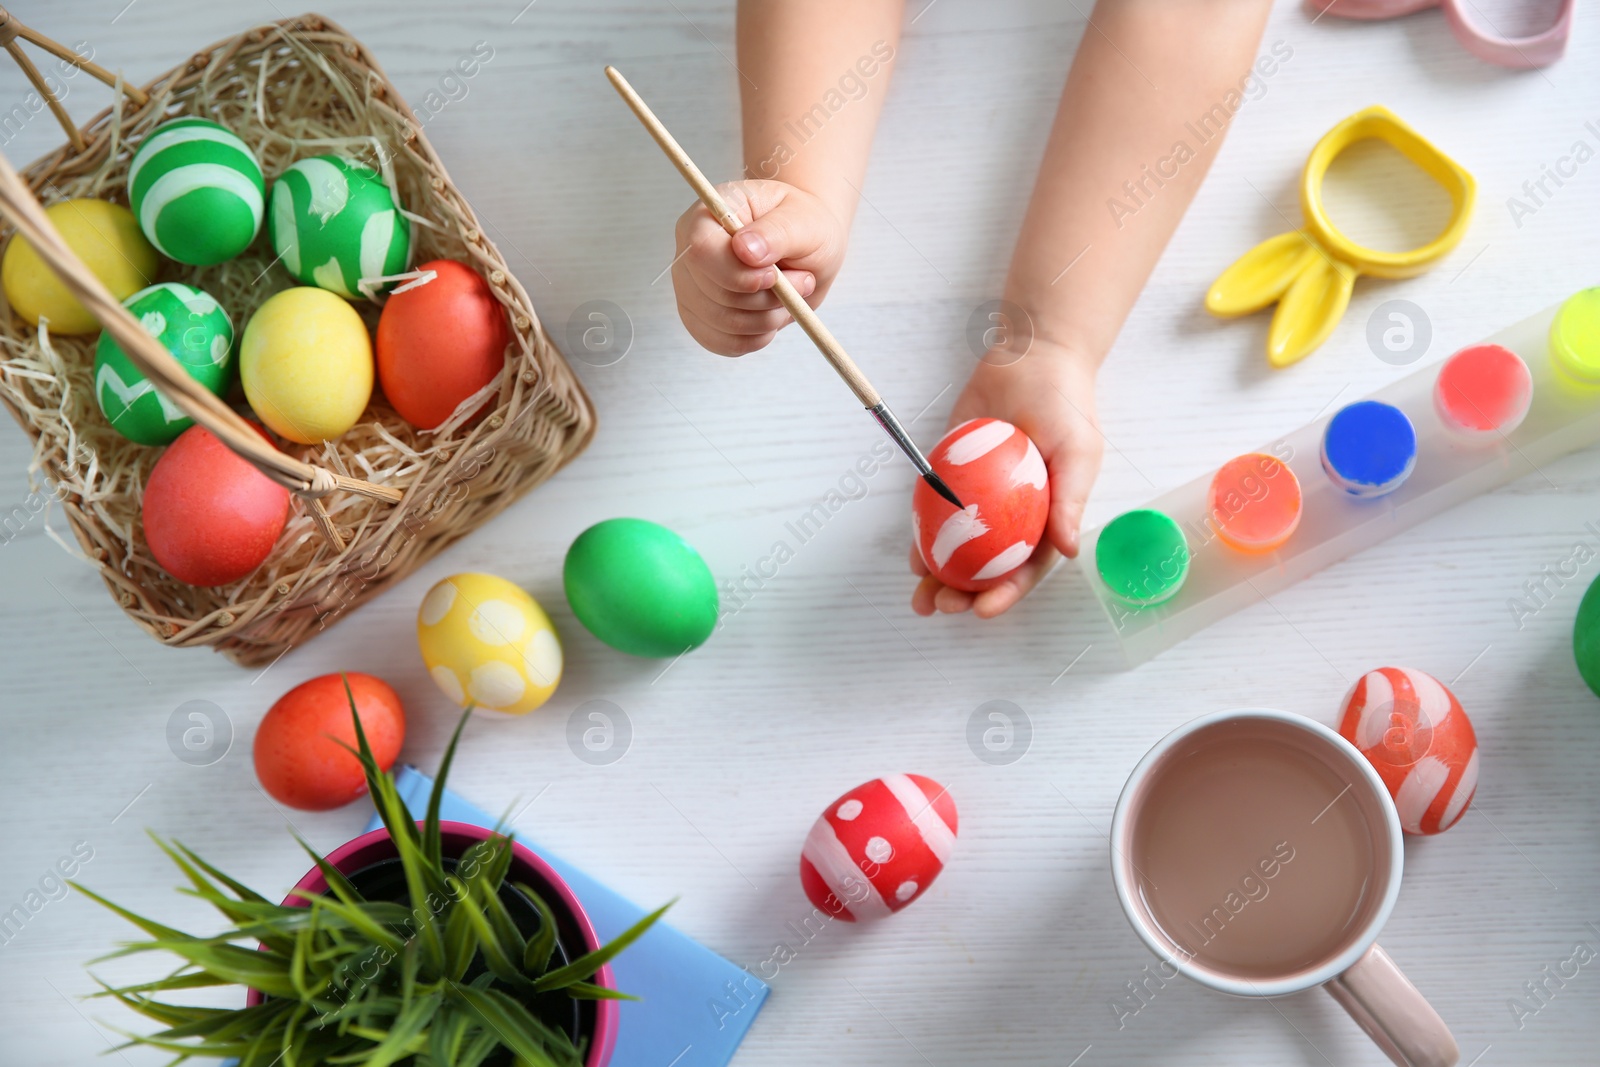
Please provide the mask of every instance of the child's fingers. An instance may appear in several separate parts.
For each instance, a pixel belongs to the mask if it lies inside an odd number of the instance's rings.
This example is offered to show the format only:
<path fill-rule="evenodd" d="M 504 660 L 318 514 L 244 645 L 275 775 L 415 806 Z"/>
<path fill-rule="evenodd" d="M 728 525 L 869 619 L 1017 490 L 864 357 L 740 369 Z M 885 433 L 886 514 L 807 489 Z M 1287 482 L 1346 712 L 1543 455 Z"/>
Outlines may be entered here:
<path fill-rule="evenodd" d="M 735 336 L 748 336 L 769 335 L 774 333 L 792 320 L 787 310 L 782 308 L 763 311 L 745 311 L 706 301 L 697 303 L 690 308 L 702 322 L 719 332 Z"/>
<path fill-rule="evenodd" d="M 781 271 L 802 298 L 810 298 L 816 290 L 816 276 L 809 271 L 785 269 Z"/>
<path fill-rule="evenodd" d="M 706 322 L 693 307 L 680 303 L 679 307 L 680 317 L 691 336 L 703 347 L 716 354 L 727 356 L 741 356 L 763 349 L 775 336 L 775 331 L 762 334 L 743 335 L 728 333 Z"/>
<path fill-rule="evenodd" d="M 699 273 L 723 289 L 742 294 L 758 293 L 772 285 L 772 269 L 769 265 L 751 266 L 741 262 L 733 251 L 728 234 L 703 206 L 696 204 L 680 218 L 677 236 L 678 258 L 675 262 L 687 262 Z"/>
<path fill-rule="evenodd" d="M 770 292 L 775 282 L 775 269 L 771 267 L 749 268 L 737 262 L 726 247 L 726 236 L 722 235 L 723 249 L 698 252 L 692 249 L 685 260 L 708 284 L 737 298 L 766 297 L 777 300 Z M 816 289 L 815 277 L 810 271 L 786 269 L 782 272 L 802 297 L 809 297 Z"/>
<path fill-rule="evenodd" d="M 692 208 L 680 218 L 677 237 L 678 249 L 710 280 L 723 289 L 749 295 L 772 287 L 772 266 L 780 260 L 800 260 L 816 252 L 828 238 L 823 232 L 829 223 L 812 208 L 795 207 L 793 201 L 779 202 L 772 214 L 758 219 L 731 237 L 701 204 Z M 801 295 L 809 295 L 816 287 L 809 271 L 791 269 L 785 271 Z"/>
<path fill-rule="evenodd" d="M 938 580 L 930 575 L 924 575 L 913 592 L 912 601 L 912 608 L 915 613 L 921 616 L 931 616 L 937 610 L 935 600 L 938 591 L 944 588 Z"/>
<path fill-rule="evenodd" d="M 935 596 L 935 606 L 940 613 L 953 614 L 967 611 L 972 608 L 975 598 L 975 594 L 947 586 L 941 586 Z"/>
<path fill-rule="evenodd" d="M 685 263 L 684 268 L 696 289 L 707 301 L 726 307 L 752 311 L 769 310 L 783 306 L 770 288 L 754 293 L 743 293 L 725 289 L 708 278 L 693 265 Z"/>
<path fill-rule="evenodd" d="M 774 203 L 756 203 L 752 205 L 756 218 L 732 236 L 731 247 L 736 257 L 745 265 L 753 268 L 766 267 L 781 261 L 799 261 L 825 249 L 834 238 L 832 218 L 813 199 L 796 196 L 788 186 L 773 185 L 753 191 L 756 201 L 764 200 L 770 194 L 779 197 Z"/>
<path fill-rule="evenodd" d="M 974 603 L 974 612 L 981 619 L 993 618 L 1012 608 L 1037 585 L 1055 566 L 1061 556 L 1055 547 L 1047 542 L 1041 545 L 1027 562 L 1004 581 L 977 594 Z"/>
<path fill-rule="evenodd" d="M 1091 423 L 1080 431 L 1070 434 L 1067 442 L 1048 457 L 1047 466 L 1050 477 L 1051 503 L 1047 531 L 1048 540 L 1066 557 L 1075 558 L 1079 551 L 1082 520 L 1087 500 L 1099 470 L 1103 453 L 1103 437 Z"/>
<path fill-rule="evenodd" d="M 1000 615 L 1020 602 L 1053 568 L 1061 556 L 1052 544 L 1046 543 L 1041 545 L 1027 562 L 1004 581 L 976 594 L 945 586 L 929 573 L 913 545 L 911 553 L 912 570 L 923 577 L 913 593 L 912 608 L 919 615 L 927 616 L 937 612 L 951 614 L 972 610 L 982 620 Z"/>
<path fill-rule="evenodd" d="M 768 287 L 756 292 L 739 292 L 725 288 L 699 269 L 697 264 L 685 260 L 684 266 L 697 289 L 710 301 L 725 307 L 754 311 L 761 311 L 784 307 L 770 286 L 770 276 Z M 815 278 L 810 272 L 784 270 L 784 274 L 803 297 L 811 295 L 815 288 Z"/>

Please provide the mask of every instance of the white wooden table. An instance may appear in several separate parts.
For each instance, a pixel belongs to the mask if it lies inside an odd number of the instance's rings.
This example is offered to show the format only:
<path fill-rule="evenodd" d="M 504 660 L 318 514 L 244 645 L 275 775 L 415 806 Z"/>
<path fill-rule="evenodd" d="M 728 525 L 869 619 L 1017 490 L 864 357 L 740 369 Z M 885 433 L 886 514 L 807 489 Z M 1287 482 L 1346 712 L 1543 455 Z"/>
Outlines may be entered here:
<path fill-rule="evenodd" d="M 263 677 L 210 654 L 165 652 L 123 617 L 92 572 L 53 543 L 38 517 L 0 547 L 0 669 L 6 682 L 0 750 L 0 911 L 20 902 L 77 842 L 93 853 L 79 877 L 110 897 L 180 926 L 210 917 L 170 891 L 178 877 L 140 828 L 172 834 L 269 894 L 284 891 L 307 866 L 286 823 L 324 849 L 350 838 L 367 817 L 359 807 L 318 815 L 282 811 L 256 787 L 249 746 L 260 715 L 292 683 L 339 668 L 380 673 L 409 699 L 408 760 L 433 768 L 453 717 L 413 653 L 415 607 L 429 584 L 457 570 L 490 569 L 528 586 L 555 618 L 569 657 L 564 685 L 546 709 L 519 722 L 474 722 L 457 762 L 457 789 L 491 811 L 532 800 L 514 826 L 644 903 L 682 895 L 672 921 L 733 960 L 757 969 L 806 912 L 795 861 L 809 823 L 831 797 L 874 775 L 912 769 L 949 785 L 963 821 L 957 857 L 924 902 L 872 929 L 831 926 L 781 969 L 739 1064 L 1378 1064 L 1382 1059 L 1331 1000 L 1314 991 L 1263 1005 L 1172 982 L 1120 1028 L 1113 1004 L 1150 958 L 1122 918 L 1110 886 L 1105 831 L 1125 773 L 1159 735 L 1201 712 L 1242 704 L 1283 707 L 1332 723 L 1344 689 L 1365 669 L 1397 662 L 1452 679 L 1479 732 L 1484 772 L 1472 811 L 1442 838 L 1408 841 L 1405 888 L 1382 941 L 1456 1030 L 1467 1063 L 1570 1064 L 1600 1061 L 1600 964 L 1589 964 L 1519 1029 L 1508 1002 L 1583 943 L 1600 948 L 1599 703 L 1575 674 L 1570 622 L 1594 563 L 1519 628 L 1508 604 L 1541 569 L 1600 539 L 1595 449 L 1570 457 L 1338 565 L 1129 672 L 1077 572 L 1066 568 L 1003 620 L 917 619 L 907 605 L 908 464 L 892 462 L 803 546 L 785 529 L 868 454 L 877 433 L 823 363 L 793 330 L 763 355 L 730 362 L 698 351 L 677 322 L 665 270 L 686 191 L 603 81 L 602 64 L 618 63 L 713 176 L 732 177 L 738 157 L 731 5 L 498 1 L 458 5 L 337 0 L 323 8 L 369 44 L 414 106 L 481 40 L 494 57 L 427 130 L 559 339 L 579 304 L 610 300 L 632 320 L 632 351 L 612 366 L 577 364 L 602 416 L 596 443 L 560 476 Z M 1432 321 L 1430 361 L 1595 282 L 1600 163 L 1587 162 L 1519 227 L 1505 202 L 1581 141 L 1599 150 L 1600 12 L 1584 4 L 1571 53 L 1548 71 L 1512 74 L 1469 58 L 1434 11 L 1388 25 L 1319 20 L 1286 2 L 1265 35 L 1293 52 L 1240 113 L 1219 160 L 1107 363 L 1099 399 L 1110 448 L 1089 516 L 1097 523 L 1400 374 L 1366 346 L 1366 320 L 1385 299 L 1414 300 Z M 901 414 L 929 444 L 973 362 L 962 335 L 973 307 L 996 295 L 1068 59 L 1086 28 L 1083 3 L 912 2 L 849 260 L 826 317 Z M 1261 352 L 1267 318 L 1217 323 L 1199 307 L 1205 287 L 1235 256 L 1296 218 L 1296 179 L 1310 145 L 1339 118 L 1374 101 L 1388 104 L 1476 173 L 1482 198 L 1466 243 L 1434 272 L 1407 283 L 1359 282 L 1351 309 L 1327 348 L 1288 372 L 1269 372 Z M 671 668 L 612 653 L 576 624 L 559 589 L 563 550 L 591 522 L 626 513 L 665 522 L 698 546 L 720 579 L 737 579 L 787 539 L 796 556 L 738 606 L 712 641 Z M 94 1062 L 125 1017 L 77 999 L 92 988 L 82 965 L 131 931 L 78 895 L 47 903 L 0 950 L 0 1063 L 43 1067 Z M 67 0 L 18 6 L 19 16 L 141 81 L 251 21 L 294 13 L 267 1 Z M 168 749 L 168 718 L 187 701 L 211 701 L 232 725 L 231 749 L 211 766 L 186 766 Z M 594 767 L 568 750 L 568 717 L 591 698 L 624 708 L 633 735 L 624 759 Z M 969 716 L 988 700 L 1012 700 L 1032 722 L 1028 750 L 1009 766 L 981 762 L 966 741 Z M 27 499 L 25 438 L 0 430 L 0 511 Z M 4 140 L 18 163 L 58 144 L 61 133 L 44 113 Z M 106 93 L 80 77 L 67 103 L 81 119 L 102 107 Z M 0 63 L 0 112 L 25 95 L 21 75 Z"/>

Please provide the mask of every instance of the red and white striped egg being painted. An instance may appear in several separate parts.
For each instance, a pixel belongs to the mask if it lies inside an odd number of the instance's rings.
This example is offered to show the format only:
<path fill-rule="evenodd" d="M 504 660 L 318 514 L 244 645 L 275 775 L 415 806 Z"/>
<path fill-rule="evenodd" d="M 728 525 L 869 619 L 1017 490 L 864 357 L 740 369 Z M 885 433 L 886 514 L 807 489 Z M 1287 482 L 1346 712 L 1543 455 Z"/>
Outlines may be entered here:
<path fill-rule="evenodd" d="M 900 774 L 876 779 L 856 787 L 834 801 L 816 821 L 806 839 L 800 862 L 800 875 L 805 894 L 817 908 L 846 921 L 881 918 L 904 908 L 923 893 L 942 870 L 953 850 L 958 823 L 955 803 L 946 790 L 935 781 L 919 775 Z"/>
<path fill-rule="evenodd" d="M 1050 505 L 1046 466 L 1034 442 L 1011 423 L 989 417 L 966 421 L 950 430 L 930 454 L 930 465 L 967 507 L 960 511 L 920 479 L 915 488 L 913 500 L 914 539 L 924 562 L 935 577 L 948 586 L 974 593 L 995 585 L 1028 560 L 1043 535 Z"/>
<path fill-rule="evenodd" d="M 1465 812 L 1474 795 L 1479 773 L 1479 757 L 1474 728 L 1458 700 L 1443 683 L 1418 669 L 1385 667 L 1366 673 L 1344 697 L 1339 732 L 1361 750 L 1385 782 L 1396 805 L 1403 830 L 1412 834 L 1437 834 L 1452 827 Z"/>

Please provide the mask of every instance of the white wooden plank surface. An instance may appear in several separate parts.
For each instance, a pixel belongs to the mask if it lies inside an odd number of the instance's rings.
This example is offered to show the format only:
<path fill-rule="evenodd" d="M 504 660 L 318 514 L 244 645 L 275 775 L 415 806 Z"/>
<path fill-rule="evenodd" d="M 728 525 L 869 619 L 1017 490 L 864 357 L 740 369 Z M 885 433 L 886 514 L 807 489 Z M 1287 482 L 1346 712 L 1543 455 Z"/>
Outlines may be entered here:
<path fill-rule="evenodd" d="M 870 450 L 876 432 L 798 334 L 736 363 L 699 352 L 677 323 L 664 270 L 686 192 L 605 84 L 600 66 L 617 62 L 711 174 L 731 177 L 738 155 L 730 5 L 503 0 L 465 5 L 329 1 L 323 9 L 370 44 L 413 105 L 479 40 L 495 57 L 427 130 L 559 337 L 578 304 L 603 298 L 625 308 L 637 336 L 629 356 L 609 368 L 578 364 L 603 419 L 595 445 L 553 482 L 263 677 L 205 653 L 165 653 L 124 619 L 91 572 L 58 549 L 36 519 L 0 549 L 0 650 L 5 728 L 0 738 L 0 908 L 11 906 L 80 840 L 94 851 L 81 876 L 97 889 L 163 920 L 202 922 L 140 826 L 179 837 L 265 892 L 284 890 L 305 867 L 280 811 L 255 787 L 249 743 L 265 707 L 293 682 L 337 668 L 380 672 L 410 698 L 406 759 L 433 766 L 451 718 L 412 651 L 415 604 L 431 582 L 462 569 L 490 569 L 530 586 L 566 637 L 568 675 L 552 704 L 522 722 L 473 724 L 458 762 L 458 789 L 493 811 L 538 796 L 515 826 L 645 903 L 681 894 L 674 922 L 734 960 L 757 968 L 807 908 L 794 873 L 801 838 L 823 804 L 858 780 L 913 769 L 949 784 L 963 816 L 958 857 L 925 901 L 876 929 L 829 928 L 785 967 L 738 1063 L 920 1064 L 1377 1064 L 1383 1060 L 1335 1005 L 1316 991 L 1261 1005 L 1171 983 L 1120 1029 L 1111 1003 L 1148 960 L 1111 894 L 1104 831 L 1127 769 L 1168 728 L 1220 706 L 1277 705 L 1332 723 L 1342 691 L 1364 669 L 1399 662 L 1452 679 L 1479 732 L 1484 774 L 1472 812 L 1444 837 L 1408 843 L 1406 885 L 1383 940 L 1482 1065 L 1600 1061 L 1600 976 L 1591 963 L 1520 1029 L 1506 1002 L 1583 942 L 1600 947 L 1600 841 L 1595 834 L 1600 712 L 1570 659 L 1569 626 L 1593 563 L 1519 629 L 1507 604 L 1529 577 L 1566 559 L 1600 513 L 1595 450 L 1566 458 L 1252 608 L 1134 672 L 1124 672 L 1081 579 L 1066 569 L 1002 621 L 914 618 L 904 561 L 909 469 L 896 460 L 803 547 L 784 529 Z M 1600 163 L 1589 163 L 1519 228 L 1505 202 L 1579 141 L 1600 149 L 1600 11 L 1584 3 L 1570 56 L 1545 72 L 1511 74 L 1469 58 L 1434 11 L 1391 24 L 1347 24 L 1281 4 L 1266 34 L 1294 52 L 1236 119 L 1228 144 L 1107 364 L 1099 399 L 1110 448 L 1090 521 L 1113 514 L 1404 372 L 1368 353 L 1364 324 L 1382 301 L 1400 296 L 1424 307 L 1435 331 L 1431 360 L 1594 282 Z M 1085 30 L 1084 4 L 913 2 L 848 263 L 826 317 L 884 393 L 930 443 L 972 361 L 961 335 L 973 306 L 995 296 L 1068 58 Z M 1269 373 L 1261 354 L 1266 319 L 1216 323 L 1200 310 L 1200 294 L 1222 266 L 1296 215 L 1295 181 L 1310 144 L 1339 117 L 1375 101 L 1390 105 L 1477 174 L 1481 206 L 1465 244 L 1435 272 L 1402 284 L 1364 281 L 1330 345 L 1291 372 Z M 701 549 L 719 578 L 735 579 L 784 537 L 798 550 L 705 647 L 669 669 L 610 653 L 579 628 L 559 591 L 563 549 L 590 522 L 631 513 L 671 524 Z M 76 999 L 91 988 L 82 964 L 128 932 L 115 919 L 72 895 L 46 905 L 0 952 L 0 1063 L 41 1066 L 89 1063 L 125 1018 Z M 20 17 L 142 80 L 254 20 L 289 14 L 270 2 L 67 1 L 17 7 Z M 1012 766 L 981 763 L 965 742 L 968 715 L 991 698 L 1015 701 L 1032 719 L 1032 747 Z M 166 746 L 167 718 L 189 700 L 212 701 L 232 722 L 233 746 L 214 766 L 186 767 Z M 621 762 L 592 768 L 566 748 L 568 715 L 594 697 L 625 708 L 634 738 Z M 364 813 L 291 814 L 297 829 L 324 849 L 352 836 Z M 0 501 L 26 500 L 24 437 L 0 430 Z M 43 113 L 3 145 L 21 163 L 61 140 Z M 79 78 L 68 105 L 86 118 L 106 97 Z M 0 65 L 0 111 L 25 94 L 21 75 Z"/>

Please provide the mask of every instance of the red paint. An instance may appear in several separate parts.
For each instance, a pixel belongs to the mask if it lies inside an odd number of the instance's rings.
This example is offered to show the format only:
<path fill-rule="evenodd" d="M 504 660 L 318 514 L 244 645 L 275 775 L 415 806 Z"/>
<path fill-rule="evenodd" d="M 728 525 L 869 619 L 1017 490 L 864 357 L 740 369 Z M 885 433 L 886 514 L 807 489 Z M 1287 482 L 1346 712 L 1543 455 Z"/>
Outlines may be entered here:
<path fill-rule="evenodd" d="M 447 420 L 460 403 L 495 379 L 505 364 L 505 350 L 511 339 L 505 310 L 479 273 L 454 260 L 434 260 L 415 269 L 436 271 L 435 279 L 387 298 L 376 333 L 376 363 L 382 391 L 401 418 L 419 429 L 433 429 Z"/>
<path fill-rule="evenodd" d="M 1435 383 L 1434 398 L 1437 412 L 1448 427 L 1471 435 L 1508 433 L 1521 423 L 1531 404 L 1532 384 L 1530 371 L 1522 359 L 1513 352 L 1499 345 L 1481 344 L 1461 349 L 1444 362 Z"/>
<path fill-rule="evenodd" d="M 278 802 L 300 810 L 327 810 L 343 806 L 367 793 L 365 778 L 358 759 L 339 744 L 358 748 L 349 702 L 353 695 L 363 729 L 379 768 L 387 771 L 397 758 L 405 737 L 405 720 L 401 701 L 388 683 L 368 674 L 350 672 L 343 676 L 336 673 L 313 678 L 288 691 L 271 707 L 257 729 L 254 744 L 254 767 L 263 788 Z M 345 692 L 345 677 L 349 680 L 350 694 Z"/>
<path fill-rule="evenodd" d="M 147 545 L 156 562 L 173 577 L 191 585 L 208 587 L 229 584 L 251 573 L 269 556 L 288 519 L 289 492 L 232 451 L 205 427 L 197 425 L 185 431 L 164 451 L 145 484 L 142 505 L 142 524 Z"/>
<path fill-rule="evenodd" d="M 916 545 L 931 573 L 946 585 L 973 593 L 997 585 L 1025 561 L 1042 539 L 1049 511 L 1050 492 L 1043 460 L 1030 437 L 1004 420 L 984 418 L 969 421 L 951 429 L 928 456 L 932 468 L 966 506 L 966 516 L 919 478 L 912 495 Z M 976 530 L 981 526 L 982 532 L 968 540 L 950 537 L 957 529 Z M 952 544 L 956 546 L 947 553 L 942 550 Z"/>

